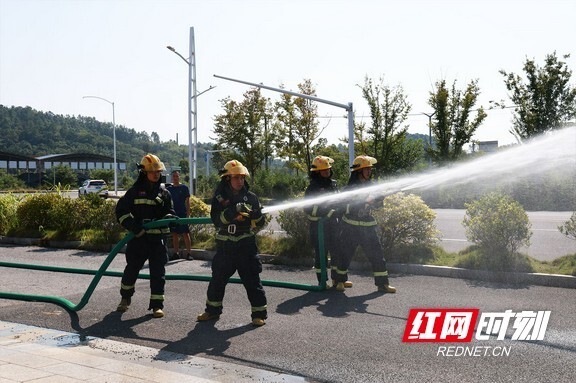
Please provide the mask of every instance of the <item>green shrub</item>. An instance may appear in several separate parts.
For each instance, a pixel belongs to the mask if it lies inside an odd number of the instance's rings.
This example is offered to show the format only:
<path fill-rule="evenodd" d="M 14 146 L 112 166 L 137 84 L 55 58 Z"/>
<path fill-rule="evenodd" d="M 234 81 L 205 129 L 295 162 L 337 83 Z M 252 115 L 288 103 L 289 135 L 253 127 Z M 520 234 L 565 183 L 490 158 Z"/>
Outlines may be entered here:
<path fill-rule="evenodd" d="M 26 197 L 19 205 L 16 213 L 18 220 L 19 229 L 28 232 L 34 232 L 39 233 L 40 229 L 47 230 L 53 230 L 57 227 L 53 216 L 51 213 L 53 207 L 59 199 L 64 198 L 60 195 L 55 193 L 47 193 L 45 194 L 38 194 Z"/>
<path fill-rule="evenodd" d="M 193 243 L 197 243 L 209 240 L 214 234 L 214 230 L 213 225 L 197 224 L 190 224 L 190 233 L 191 239 Z M 190 196 L 190 217 L 210 217 L 210 207 L 205 203 L 201 199 L 194 196 Z"/>
<path fill-rule="evenodd" d="M 302 209 L 294 208 L 280 211 L 277 219 L 280 226 L 286 233 L 290 237 L 303 246 L 310 246 L 309 235 L 309 222 L 306 213 Z"/>
<path fill-rule="evenodd" d="M 383 208 L 374 211 L 373 214 L 379 225 L 381 240 L 383 248 L 389 252 L 396 251 L 402 247 L 413 246 L 417 247 L 434 244 L 438 240 L 439 233 L 434 224 L 435 212 L 424 203 L 421 198 L 413 194 L 406 195 L 400 192 L 386 197 L 383 202 Z"/>
<path fill-rule="evenodd" d="M 0 235 L 6 235 L 12 228 L 16 227 L 17 223 L 17 216 L 16 214 L 18 205 L 20 200 L 12 194 L 7 194 L 3 195 L 0 195 Z"/>
<path fill-rule="evenodd" d="M 276 200 L 286 200 L 295 197 L 300 194 L 305 190 L 308 183 L 307 177 L 297 177 L 286 172 L 278 171 L 261 171 L 251 185 L 254 192 L 260 196 L 266 196 Z"/>
<path fill-rule="evenodd" d="M 63 197 L 54 200 L 49 213 L 51 220 L 53 226 L 46 227 L 58 231 L 61 239 L 70 239 L 67 237 L 78 230 L 90 227 L 89 217 L 91 216 L 91 209 L 89 204 L 82 198 L 74 199 Z"/>
<path fill-rule="evenodd" d="M 286 233 L 288 237 L 279 239 L 277 254 L 290 258 L 298 259 L 299 258 L 308 258 L 313 257 L 313 247 L 309 239 L 309 222 L 306 214 L 302 209 L 294 208 L 280 211 L 277 220 L 280 226 Z"/>
<path fill-rule="evenodd" d="M 90 219 L 87 223 L 87 227 L 98 229 L 102 232 L 102 236 L 106 244 L 107 243 L 115 243 L 120 240 L 124 231 L 123 227 L 117 221 L 115 212 L 116 206 L 116 202 L 111 200 L 105 200 L 98 198 L 100 203 L 92 206 L 90 210 Z"/>
<path fill-rule="evenodd" d="M 559 231 L 564 235 L 569 238 L 576 240 L 576 212 L 573 212 L 569 220 L 567 221 L 562 225 L 558 226 Z"/>
<path fill-rule="evenodd" d="M 20 190 L 25 188 L 25 183 L 16 176 L 12 174 L 7 173 L 5 169 L 0 169 L 0 190 Z"/>
<path fill-rule="evenodd" d="M 530 273 L 534 271 L 531 264 L 529 257 L 516 253 L 511 254 L 505 257 L 498 256 L 498 254 L 490 253 L 486 249 L 476 246 L 472 246 L 466 251 L 461 253 L 459 258 L 454 265 L 456 267 L 474 270 L 505 271 L 512 271 L 517 272 Z"/>
<path fill-rule="evenodd" d="M 490 193 L 476 201 L 465 205 L 467 209 L 463 224 L 466 229 L 466 235 L 468 240 L 478 245 L 483 257 L 493 258 L 490 262 L 495 268 L 510 270 L 513 265 L 513 256 L 521 246 L 529 246 L 531 237 L 530 224 L 527 214 L 521 205 L 508 196 L 498 193 Z"/>

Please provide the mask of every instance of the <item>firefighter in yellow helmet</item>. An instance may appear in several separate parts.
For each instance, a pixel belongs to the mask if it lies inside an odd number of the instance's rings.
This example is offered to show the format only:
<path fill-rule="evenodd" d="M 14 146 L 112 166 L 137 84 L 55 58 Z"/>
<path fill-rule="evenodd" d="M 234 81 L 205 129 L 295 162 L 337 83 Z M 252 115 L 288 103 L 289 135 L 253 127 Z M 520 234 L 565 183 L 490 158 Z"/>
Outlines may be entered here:
<path fill-rule="evenodd" d="M 262 212 L 262 207 L 256 194 L 250 191 L 246 178 L 250 175 L 247 169 L 240 161 L 232 160 L 226 163 L 220 172 L 221 180 L 214 193 L 211 205 L 211 219 L 217 230 L 216 239 L 216 253 L 212 262 L 212 277 L 209 283 L 205 311 L 197 317 L 198 322 L 218 319 L 223 310 L 223 300 L 226 286 L 231 276 L 237 271 L 247 293 L 251 306 L 252 326 L 263 326 L 267 317 L 267 300 L 260 276 L 262 265 L 258 255 L 258 249 L 256 244 L 255 231 L 265 225 L 265 218 Z"/>
<path fill-rule="evenodd" d="M 318 282 L 321 283 L 321 264 L 318 234 L 318 223 L 320 219 L 324 219 L 324 244 L 326 264 L 327 268 L 330 272 L 329 276 L 335 283 L 336 275 L 336 271 L 339 242 L 338 214 L 334 202 L 324 201 L 303 208 L 309 219 L 309 238 L 314 247 L 315 253 L 314 267 Z M 332 179 L 333 174 L 332 165 L 334 162 L 333 158 L 319 155 L 314 158 L 312 162 L 309 174 L 310 182 L 305 192 L 304 198 L 315 198 L 339 192 L 336 180 Z M 347 280 L 347 286 L 351 287 L 352 283 Z M 330 253 L 331 262 L 328 262 L 328 253 Z"/>
<path fill-rule="evenodd" d="M 147 260 L 149 264 L 151 296 L 148 310 L 153 310 L 153 316 L 157 318 L 163 318 L 165 277 L 165 265 L 167 261 L 167 252 L 165 244 L 165 236 L 170 232 L 168 227 L 144 229 L 143 225 L 147 222 L 167 218 L 176 218 L 170 194 L 161 183 L 161 173 L 166 170 L 164 165 L 156 155 L 146 154 L 138 165 L 139 173 L 137 180 L 118 201 L 116 208 L 116 216 L 119 223 L 126 229 L 133 233 L 134 237 L 128 242 L 125 255 L 127 264 L 124 270 L 121 282 L 121 301 L 117 308 L 118 312 L 125 312 L 131 304 L 131 298 L 135 291 L 135 284 L 139 273 Z"/>
<path fill-rule="evenodd" d="M 350 262 L 358 246 L 361 246 L 365 255 L 370 260 L 377 290 L 382 292 L 395 293 L 397 288 L 390 286 L 386 261 L 383 255 L 383 250 L 377 232 L 377 223 L 370 211 L 382 202 L 383 198 L 373 199 L 367 196 L 356 195 L 345 202 L 345 211 L 342 218 L 342 238 L 346 238 L 341 243 L 341 254 L 338 259 L 336 291 L 345 291 L 344 283 L 347 279 Z M 355 158 L 351 167 L 352 171 L 345 192 L 372 185 L 371 175 L 373 166 L 378 162 L 372 157 L 363 155 Z"/>

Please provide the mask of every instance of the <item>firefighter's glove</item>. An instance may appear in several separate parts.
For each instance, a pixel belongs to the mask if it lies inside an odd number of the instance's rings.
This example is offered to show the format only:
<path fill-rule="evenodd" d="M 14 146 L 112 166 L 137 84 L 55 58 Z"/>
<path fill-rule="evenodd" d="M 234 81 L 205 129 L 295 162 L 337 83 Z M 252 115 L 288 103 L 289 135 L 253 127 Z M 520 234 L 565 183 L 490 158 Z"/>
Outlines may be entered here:
<path fill-rule="evenodd" d="M 252 213 L 252 210 L 248 204 L 239 202 L 241 203 L 239 203 L 236 204 L 236 209 L 237 213 L 245 217 L 250 217 L 250 213 Z"/>
<path fill-rule="evenodd" d="M 253 220 L 257 220 L 261 218 L 262 217 L 262 213 L 261 209 L 255 209 L 257 210 L 252 210 L 249 214 L 250 219 Z"/>

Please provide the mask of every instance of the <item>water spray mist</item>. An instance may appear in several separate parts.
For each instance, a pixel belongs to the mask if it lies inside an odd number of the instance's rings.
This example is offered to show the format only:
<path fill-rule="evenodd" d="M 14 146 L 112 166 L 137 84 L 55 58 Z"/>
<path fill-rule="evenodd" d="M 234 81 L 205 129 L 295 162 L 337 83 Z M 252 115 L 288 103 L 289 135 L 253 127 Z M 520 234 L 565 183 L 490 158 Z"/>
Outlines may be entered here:
<path fill-rule="evenodd" d="M 490 182 L 505 178 L 511 180 L 528 175 L 542 173 L 549 170 L 562 168 L 573 169 L 576 165 L 576 126 L 553 131 L 523 144 L 469 161 L 445 167 L 429 172 L 399 178 L 395 180 L 377 183 L 365 188 L 314 198 L 289 201 L 276 205 L 263 208 L 263 213 L 271 213 L 293 208 L 300 208 L 329 201 L 334 202 L 341 200 L 353 199 L 357 200 L 368 199 L 371 195 L 386 196 L 400 191 L 421 190 L 445 184 L 456 184 L 473 181 L 481 181 Z"/>

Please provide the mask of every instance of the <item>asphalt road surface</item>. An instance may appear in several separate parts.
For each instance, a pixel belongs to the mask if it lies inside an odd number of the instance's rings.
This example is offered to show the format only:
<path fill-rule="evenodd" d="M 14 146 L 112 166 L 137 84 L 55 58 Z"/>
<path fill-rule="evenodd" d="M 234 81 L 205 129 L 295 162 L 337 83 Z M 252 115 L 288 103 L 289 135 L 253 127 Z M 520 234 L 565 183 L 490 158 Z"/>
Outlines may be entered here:
<path fill-rule="evenodd" d="M 576 253 L 576 241 L 568 238 L 558 231 L 558 226 L 563 224 L 570 219 L 572 212 L 541 212 L 527 212 L 531 225 L 532 236 L 530 241 L 531 243 L 529 247 L 522 247 L 519 251 L 541 261 L 549 261 L 562 256 Z M 435 225 L 442 232 L 441 245 L 446 251 L 453 252 L 460 251 L 473 244 L 466 240 L 465 229 L 462 224 L 466 211 L 462 209 L 435 209 L 436 214 Z"/>
<path fill-rule="evenodd" d="M 376 293 L 371 274 L 351 272 L 354 287 L 341 294 L 333 290 L 317 292 L 266 286 L 270 316 L 265 327 L 253 328 L 250 324 L 250 307 L 243 287 L 238 284 L 229 284 L 224 301 L 224 313 L 218 322 L 196 323 L 195 316 L 204 310 L 207 282 L 169 280 L 166 285 L 166 318 L 153 319 L 147 310 L 149 291 L 148 280 L 139 280 L 130 310 L 122 315 L 114 311 L 119 299 L 119 277 L 104 277 L 86 306 L 76 314 L 53 304 L 0 299 L 0 320 L 32 325 L 152 347 L 158 350 L 198 356 L 302 376 L 311 382 L 556 382 L 576 381 L 576 316 L 576 292 L 572 289 L 506 284 L 412 275 L 391 275 L 391 283 L 399 289 L 397 294 Z M 543 340 L 511 340 L 513 327 L 508 325 L 505 339 L 473 340 L 469 343 L 402 343 L 410 308 L 477 308 L 482 313 L 503 313 L 507 310 L 517 313 L 524 311 L 551 311 Z M 1 291 L 62 296 L 77 304 L 93 277 L 89 275 L 66 274 L 0 267 Z M 96 270 L 108 254 L 79 251 L 0 245 L 0 259 L 4 261 L 92 269 Z M 265 265 L 262 279 L 311 284 L 315 278 L 311 269 Z M 209 263 L 200 260 L 190 261 L 169 262 L 167 274 L 209 274 Z M 478 355 L 456 356 L 458 349 L 439 355 L 442 346 L 474 347 Z M 120 254 L 111 265 L 110 270 L 123 270 L 124 256 Z"/>

